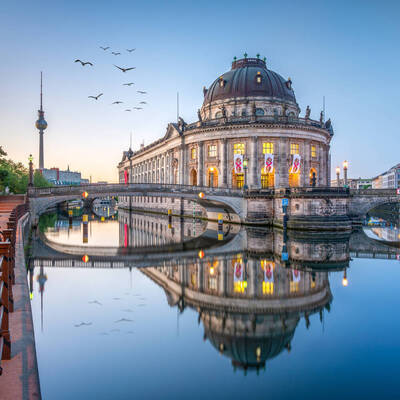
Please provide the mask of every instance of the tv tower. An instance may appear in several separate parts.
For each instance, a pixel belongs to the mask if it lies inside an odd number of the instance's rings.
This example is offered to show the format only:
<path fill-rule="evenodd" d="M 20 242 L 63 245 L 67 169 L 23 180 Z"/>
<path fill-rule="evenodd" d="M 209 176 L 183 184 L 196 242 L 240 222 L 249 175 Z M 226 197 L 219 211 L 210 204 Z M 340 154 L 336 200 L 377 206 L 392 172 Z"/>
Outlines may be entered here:
<path fill-rule="evenodd" d="M 39 169 L 43 170 L 44 166 L 44 154 L 43 137 L 44 131 L 47 127 L 47 123 L 44 118 L 44 114 L 42 100 L 42 73 L 41 71 L 41 75 L 40 96 L 40 110 L 38 110 L 38 119 L 36 122 L 36 127 L 39 131 L 40 138 L 39 151 Z"/>

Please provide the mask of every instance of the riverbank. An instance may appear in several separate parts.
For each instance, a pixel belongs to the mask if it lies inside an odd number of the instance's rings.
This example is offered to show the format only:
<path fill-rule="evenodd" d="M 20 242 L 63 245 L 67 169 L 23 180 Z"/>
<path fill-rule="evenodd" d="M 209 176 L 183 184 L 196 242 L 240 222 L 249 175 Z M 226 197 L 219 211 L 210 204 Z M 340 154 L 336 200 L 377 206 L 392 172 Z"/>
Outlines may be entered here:
<path fill-rule="evenodd" d="M 11 360 L 2 360 L 3 373 L 0 379 L 0 398 L 3 400 L 36 400 L 41 399 L 40 387 L 37 363 L 33 324 L 24 252 L 24 235 L 25 231 L 29 226 L 29 215 L 27 212 L 18 222 L 15 246 L 15 284 L 13 285 L 14 311 L 10 313 L 9 326 L 11 341 Z M 3 214 L 0 222 L 7 220 Z M 2 206 L 7 200 L 2 199 Z M 5 228 L 2 225 L 0 229 Z"/>

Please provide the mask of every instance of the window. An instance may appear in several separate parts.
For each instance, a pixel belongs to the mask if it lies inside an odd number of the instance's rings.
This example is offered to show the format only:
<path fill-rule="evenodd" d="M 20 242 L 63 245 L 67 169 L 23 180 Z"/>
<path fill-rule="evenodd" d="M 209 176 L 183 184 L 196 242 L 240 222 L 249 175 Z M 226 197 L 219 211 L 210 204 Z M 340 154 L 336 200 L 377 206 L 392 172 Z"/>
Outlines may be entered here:
<path fill-rule="evenodd" d="M 242 109 L 241 114 L 241 116 L 247 116 L 247 113 L 246 109 Z"/>
<path fill-rule="evenodd" d="M 256 108 L 256 115 L 259 116 L 263 116 L 265 113 L 263 109 L 261 108 Z"/>
<path fill-rule="evenodd" d="M 240 154 L 244 155 L 245 153 L 245 144 L 243 143 L 235 143 L 234 146 L 234 154 Z"/>
<path fill-rule="evenodd" d="M 262 72 L 258 71 L 256 77 L 256 82 L 257 84 L 261 84 L 262 82 L 262 78 L 261 73 Z"/>
<path fill-rule="evenodd" d="M 216 120 L 217 118 L 221 118 L 222 117 L 222 113 L 223 112 L 219 111 L 217 112 L 216 112 L 215 116 Z"/>
<path fill-rule="evenodd" d="M 316 156 L 316 147 L 315 145 L 311 145 L 311 156 L 312 158 L 316 158 L 317 154 Z"/>
<path fill-rule="evenodd" d="M 263 154 L 274 154 L 274 143 L 270 142 L 267 142 L 263 143 Z"/>
<path fill-rule="evenodd" d="M 197 158 L 197 149 L 194 147 L 192 147 L 191 150 L 191 159 L 194 160 Z"/>
<path fill-rule="evenodd" d="M 290 153 L 291 155 L 298 154 L 299 154 L 299 144 L 293 143 L 291 143 L 290 146 Z"/>
<path fill-rule="evenodd" d="M 219 78 L 219 85 L 222 89 L 225 85 L 225 82 L 222 76 Z"/>
<path fill-rule="evenodd" d="M 217 155 L 217 146 L 215 145 L 209 145 L 208 148 L 208 156 L 211 157 L 216 157 Z"/>

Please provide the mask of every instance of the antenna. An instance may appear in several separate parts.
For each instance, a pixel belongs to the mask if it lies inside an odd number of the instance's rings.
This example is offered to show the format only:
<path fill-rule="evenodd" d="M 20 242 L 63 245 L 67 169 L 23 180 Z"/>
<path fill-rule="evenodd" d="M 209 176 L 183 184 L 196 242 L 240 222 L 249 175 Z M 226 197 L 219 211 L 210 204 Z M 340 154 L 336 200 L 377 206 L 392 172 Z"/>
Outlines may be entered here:
<path fill-rule="evenodd" d="M 179 121 L 179 92 L 177 92 L 177 124 Z"/>
<path fill-rule="evenodd" d="M 42 102 L 42 70 L 41 72 L 41 76 L 40 91 L 40 111 L 43 111 Z"/>
<path fill-rule="evenodd" d="M 129 147 L 131 150 L 132 146 L 132 132 L 130 132 L 130 147 Z"/>
<path fill-rule="evenodd" d="M 323 122 L 325 122 L 325 114 L 326 116 L 325 111 L 325 96 L 323 96 Z"/>

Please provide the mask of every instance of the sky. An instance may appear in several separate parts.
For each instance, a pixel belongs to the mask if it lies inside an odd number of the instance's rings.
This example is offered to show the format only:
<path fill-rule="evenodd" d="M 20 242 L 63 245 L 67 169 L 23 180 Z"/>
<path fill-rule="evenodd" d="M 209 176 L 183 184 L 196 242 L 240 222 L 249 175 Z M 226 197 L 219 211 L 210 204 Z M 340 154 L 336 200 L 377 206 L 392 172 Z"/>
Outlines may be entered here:
<path fill-rule="evenodd" d="M 326 117 L 331 118 L 335 132 L 331 145 L 333 174 L 336 166 L 349 160 L 349 177 L 373 177 L 400 162 L 397 146 L 398 125 L 393 117 L 398 116 L 400 84 L 400 56 L 398 50 L 400 2 L 392 1 L 254 1 L 124 1 L 54 1 L 4 1 L 0 7 L 1 60 L 0 65 L 0 144 L 12 159 L 27 164 L 30 152 L 38 164 L 39 135 L 34 125 L 39 107 L 40 71 L 44 74 L 44 109 L 48 127 L 44 135 L 45 167 L 69 168 L 95 181 L 117 182 L 117 165 L 129 144 L 130 132 L 134 151 L 143 141 L 146 145 L 164 135 L 168 123 L 176 121 L 176 95 L 179 90 L 180 114 L 187 122 L 195 121 L 203 100 L 202 86 L 208 86 L 221 74 L 229 70 L 233 57 L 241 58 L 246 51 L 250 58 L 258 53 L 267 58 L 267 66 L 284 77 L 291 77 L 302 116 L 308 104 L 311 108 L 311 117 L 318 120 L 324 95 L 326 100 Z M 138 106 L 141 101 L 147 101 L 142 110 L 125 112 L 126 108 Z M 137 69 L 122 74 L 113 64 Z M 95 65 L 83 67 L 73 61 L 78 58 Z M 104 93 L 97 102 L 87 97 Z M 111 105 L 116 100 L 124 101 L 122 105 Z M 111 46 L 110 50 L 104 51 L 98 46 Z M 122 52 L 119 56 L 112 55 L 110 51 Z M 122 85 L 128 82 L 135 82 L 131 87 Z M 147 91 L 145 95 L 138 94 L 137 90 Z"/>

